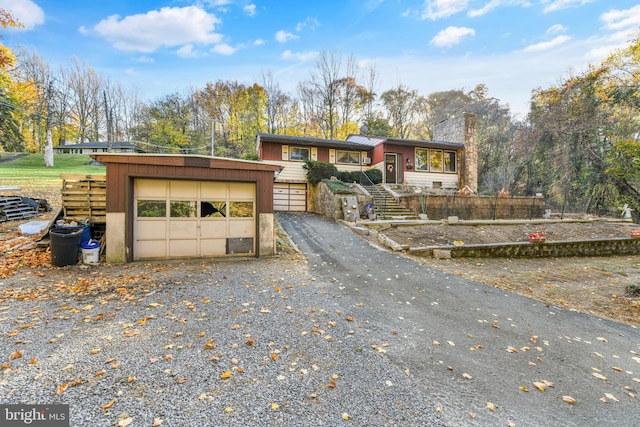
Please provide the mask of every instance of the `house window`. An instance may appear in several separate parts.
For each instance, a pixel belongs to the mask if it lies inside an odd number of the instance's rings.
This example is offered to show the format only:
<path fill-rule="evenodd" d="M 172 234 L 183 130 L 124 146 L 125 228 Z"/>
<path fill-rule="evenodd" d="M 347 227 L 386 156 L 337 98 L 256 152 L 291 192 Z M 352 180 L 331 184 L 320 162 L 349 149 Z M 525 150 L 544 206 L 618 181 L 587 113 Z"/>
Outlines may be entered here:
<path fill-rule="evenodd" d="M 360 164 L 360 153 L 358 152 L 344 151 L 336 150 L 336 163 L 349 164 Z"/>
<path fill-rule="evenodd" d="M 450 173 L 454 173 L 457 171 L 456 166 L 456 152 L 454 151 L 445 151 L 444 154 L 444 172 Z"/>
<path fill-rule="evenodd" d="M 430 161 L 429 167 L 430 171 L 435 172 L 443 172 L 443 152 L 440 150 L 429 150 L 429 163 Z"/>
<path fill-rule="evenodd" d="M 170 201 L 170 217 L 174 218 L 178 218 L 180 217 L 185 218 L 196 217 L 196 201 Z"/>
<path fill-rule="evenodd" d="M 138 200 L 137 205 L 137 217 L 166 217 L 166 200 Z"/>
<path fill-rule="evenodd" d="M 310 152 L 309 148 L 295 147 L 291 147 L 290 154 L 290 160 L 298 161 L 302 161 L 309 160 L 310 156 Z"/>
<path fill-rule="evenodd" d="M 415 151 L 415 170 L 420 171 L 428 171 L 428 150 L 426 149 L 421 149 L 417 148 Z"/>

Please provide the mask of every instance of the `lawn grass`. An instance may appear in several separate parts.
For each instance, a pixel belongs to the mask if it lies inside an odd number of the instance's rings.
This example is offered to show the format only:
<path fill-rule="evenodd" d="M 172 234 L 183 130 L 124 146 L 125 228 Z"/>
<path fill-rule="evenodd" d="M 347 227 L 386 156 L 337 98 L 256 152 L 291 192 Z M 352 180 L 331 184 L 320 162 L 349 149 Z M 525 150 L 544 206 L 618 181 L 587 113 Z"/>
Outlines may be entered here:
<path fill-rule="evenodd" d="M 62 183 L 61 174 L 83 174 L 102 175 L 106 173 L 105 166 L 94 166 L 90 165 L 91 159 L 89 155 L 73 154 L 64 154 L 54 155 L 54 167 L 45 167 L 43 154 L 28 154 L 13 160 L 0 162 L 0 186 L 16 186 L 33 188 L 38 189 L 61 185 Z"/>

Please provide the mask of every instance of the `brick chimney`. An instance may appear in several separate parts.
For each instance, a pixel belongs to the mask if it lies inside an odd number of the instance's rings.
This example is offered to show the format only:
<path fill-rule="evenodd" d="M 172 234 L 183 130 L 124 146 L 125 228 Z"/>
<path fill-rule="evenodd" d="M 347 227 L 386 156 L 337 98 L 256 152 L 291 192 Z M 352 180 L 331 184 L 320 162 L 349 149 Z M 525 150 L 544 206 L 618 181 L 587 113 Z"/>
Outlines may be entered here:
<path fill-rule="evenodd" d="M 475 114 L 466 113 L 462 116 L 456 117 L 444 121 L 436 125 L 434 129 L 433 140 L 439 142 L 455 142 L 464 144 L 464 150 L 458 158 L 458 164 L 459 188 L 467 187 L 475 193 L 478 189 L 478 183 L 477 118 Z"/>

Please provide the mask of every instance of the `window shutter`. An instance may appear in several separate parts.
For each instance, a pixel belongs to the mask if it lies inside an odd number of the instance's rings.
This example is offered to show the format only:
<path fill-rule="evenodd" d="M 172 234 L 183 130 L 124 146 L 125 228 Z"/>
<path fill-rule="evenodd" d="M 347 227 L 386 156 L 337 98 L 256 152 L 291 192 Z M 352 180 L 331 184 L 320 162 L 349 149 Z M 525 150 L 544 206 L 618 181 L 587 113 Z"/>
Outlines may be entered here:
<path fill-rule="evenodd" d="M 289 156 L 288 151 L 289 146 L 287 145 L 282 145 L 282 160 L 289 160 Z"/>
<path fill-rule="evenodd" d="M 317 161 L 318 156 L 317 147 L 312 147 L 311 150 L 311 160 L 313 161 Z"/>
<path fill-rule="evenodd" d="M 334 149 L 330 149 L 329 152 L 329 163 L 336 163 L 336 150 Z"/>

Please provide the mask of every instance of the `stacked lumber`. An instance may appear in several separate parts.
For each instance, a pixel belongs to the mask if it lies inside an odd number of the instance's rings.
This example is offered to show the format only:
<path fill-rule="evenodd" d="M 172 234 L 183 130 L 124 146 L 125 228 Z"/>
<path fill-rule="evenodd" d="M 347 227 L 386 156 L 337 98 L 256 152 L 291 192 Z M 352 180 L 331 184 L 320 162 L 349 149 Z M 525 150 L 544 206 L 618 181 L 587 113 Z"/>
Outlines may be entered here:
<path fill-rule="evenodd" d="M 4 222 L 14 220 L 31 218 L 38 213 L 38 204 L 33 202 L 31 199 L 26 200 L 19 196 L 0 196 L 0 222 Z"/>
<path fill-rule="evenodd" d="M 61 189 L 63 215 L 67 218 L 76 218 L 87 219 L 93 224 L 106 222 L 106 175 L 86 175 L 64 174 L 61 175 L 63 182 L 62 191 Z"/>

